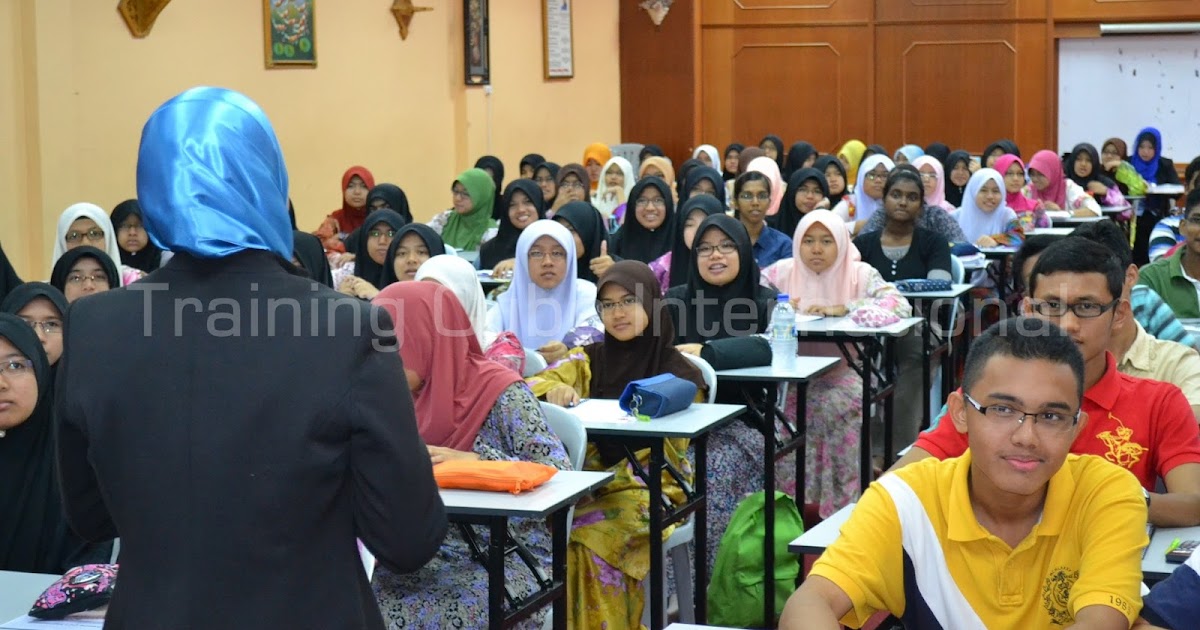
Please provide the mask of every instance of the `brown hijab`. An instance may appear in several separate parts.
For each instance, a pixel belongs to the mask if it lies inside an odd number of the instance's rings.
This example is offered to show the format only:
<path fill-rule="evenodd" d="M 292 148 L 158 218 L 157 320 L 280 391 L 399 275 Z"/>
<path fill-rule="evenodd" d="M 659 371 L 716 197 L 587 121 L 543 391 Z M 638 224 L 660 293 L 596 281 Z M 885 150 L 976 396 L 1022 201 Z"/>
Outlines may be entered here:
<path fill-rule="evenodd" d="M 748 169 L 750 162 L 759 157 L 765 157 L 765 151 L 758 147 L 748 147 L 742 151 L 739 157 L 738 175 L 744 174 Z"/>

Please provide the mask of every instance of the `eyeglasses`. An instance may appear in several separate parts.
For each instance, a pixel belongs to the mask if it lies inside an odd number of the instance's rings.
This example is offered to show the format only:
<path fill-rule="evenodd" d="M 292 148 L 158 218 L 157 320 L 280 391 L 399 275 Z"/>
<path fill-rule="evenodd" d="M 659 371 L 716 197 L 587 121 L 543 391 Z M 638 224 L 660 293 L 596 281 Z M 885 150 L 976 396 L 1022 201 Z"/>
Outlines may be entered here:
<path fill-rule="evenodd" d="M 584 186 L 581 182 L 577 181 L 565 181 L 558 185 L 561 188 L 567 190 L 583 190 Z"/>
<path fill-rule="evenodd" d="M 538 184 L 541 185 L 554 183 L 555 179 L 552 177 L 538 177 L 533 180 Z"/>
<path fill-rule="evenodd" d="M 640 304 L 640 299 L 633 295 L 628 295 L 618 301 L 596 301 L 596 309 L 602 314 L 606 314 L 614 312 L 618 309 L 627 310 L 635 306 Z"/>
<path fill-rule="evenodd" d="M 84 238 L 91 242 L 99 242 L 105 240 L 105 232 L 97 228 L 94 228 L 85 232 L 71 231 L 66 234 L 65 239 L 67 243 L 78 243 Z"/>
<path fill-rule="evenodd" d="M 641 198 L 636 201 L 636 207 L 641 208 L 651 207 L 652 206 L 658 208 L 665 208 L 665 199 L 661 197 L 655 198 Z"/>
<path fill-rule="evenodd" d="M 61 321 L 55 320 L 38 321 L 36 320 L 24 320 L 36 331 L 40 329 L 44 334 L 61 334 L 63 325 Z"/>
<path fill-rule="evenodd" d="M 379 230 L 370 230 L 367 235 L 371 238 L 379 238 L 385 236 L 390 239 L 395 237 L 396 231 L 394 230 L 387 230 L 386 232 Z"/>
<path fill-rule="evenodd" d="M 921 179 L 925 181 L 937 181 L 937 173 L 926 173 L 922 172 L 920 175 Z"/>
<path fill-rule="evenodd" d="M 1009 425 L 1015 421 L 1018 426 L 1023 424 L 1028 417 L 1033 419 L 1035 428 L 1048 433 L 1066 433 L 1078 422 L 1080 415 L 1080 409 L 1072 414 L 1067 414 L 1059 412 L 1040 412 L 1032 413 L 1019 410 L 1004 404 L 999 404 L 983 406 L 964 392 L 963 398 L 976 410 L 989 419 L 999 424 Z"/>
<path fill-rule="evenodd" d="M 469 192 L 465 190 L 456 189 L 452 189 L 452 193 L 453 197 L 458 198 L 469 198 Z"/>
<path fill-rule="evenodd" d="M 85 275 L 77 273 L 68 275 L 67 280 L 68 284 L 81 284 L 86 281 L 95 284 L 108 284 L 108 278 L 105 273 L 96 273 L 92 275 Z"/>
<path fill-rule="evenodd" d="M 33 361 L 29 359 L 9 359 L 0 363 L 0 375 L 4 375 L 8 377 L 19 377 L 28 375 L 32 375 Z"/>
<path fill-rule="evenodd" d="M 699 244 L 696 248 L 697 256 L 704 258 L 711 257 L 715 251 L 719 252 L 724 255 L 729 255 L 737 251 L 737 245 L 731 241 L 724 241 L 714 246 L 708 243 Z"/>
<path fill-rule="evenodd" d="M 1200 215 L 1190 215 L 1185 218 L 1185 221 L 1192 225 L 1200 225 Z"/>
<path fill-rule="evenodd" d="M 543 259 L 548 255 L 551 260 L 557 262 L 565 260 L 567 256 L 565 251 L 561 250 L 553 250 L 549 252 L 545 252 L 540 250 L 530 250 L 527 257 L 532 260 L 539 261 Z"/>
<path fill-rule="evenodd" d="M 1041 315 L 1049 317 L 1062 317 L 1070 310 L 1076 317 L 1085 319 L 1098 317 L 1116 306 L 1120 301 L 1120 297 L 1106 304 L 1090 302 L 1082 302 L 1069 304 L 1055 300 L 1041 300 L 1031 299 L 1033 309 Z"/>
<path fill-rule="evenodd" d="M 868 172 L 865 176 L 865 180 L 870 181 L 876 182 L 881 181 L 885 181 L 889 174 L 885 173 Z"/>
<path fill-rule="evenodd" d="M 755 193 L 743 192 L 738 195 L 738 200 L 746 202 L 751 202 L 756 201 L 765 202 L 770 200 L 770 194 L 765 192 L 761 193 Z"/>

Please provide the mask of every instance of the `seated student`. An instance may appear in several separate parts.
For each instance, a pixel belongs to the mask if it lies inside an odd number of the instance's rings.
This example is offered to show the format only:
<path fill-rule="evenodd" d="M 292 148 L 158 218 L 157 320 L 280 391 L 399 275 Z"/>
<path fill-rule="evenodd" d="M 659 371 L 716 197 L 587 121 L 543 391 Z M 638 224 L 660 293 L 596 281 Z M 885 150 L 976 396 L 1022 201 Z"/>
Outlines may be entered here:
<path fill-rule="evenodd" d="M 1126 201 L 1115 181 L 1102 174 L 1099 154 L 1095 147 L 1089 143 L 1080 143 L 1075 146 L 1068 158 L 1064 163 L 1064 168 L 1069 179 L 1079 186 L 1101 206 L 1114 207 L 1121 207 L 1127 205 Z"/>
<path fill-rule="evenodd" d="M 780 136 L 772 134 L 768 134 L 759 142 L 759 148 L 764 151 L 764 156 L 775 162 L 782 172 L 786 157 L 784 144 Z"/>
<path fill-rule="evenodd" d="M 1120 191 L 1127 197 L 1140 197 L 1144 196 L 1147 184 L 1129 162 L 1129 155 L 1127 146 L 1124 140 L 1114 137 L 1105 141 L 1102 146 L 1100 155 L 1104 174 L 1115 181 Z"/>
<path fill-rule="evenodd" d="M 793 173 L 803 168 L 812 168 L 815 164 L 816 160 L 820 157 L 819 152 L 812 144 L 806 141 L 796 141 L 788 150 L 781 172 L 781 177 L 786 180 L 790 178 Z"/>
<path fill-rule="evenodd" d="M 570 202 L 558 210 L 553 220 L 567 229 L 575 239 L 577 259 L 577 274 L 580 279 L 595 283 L 614 261 L 608 253 L 608 243 L 609 233 L 603 216 L 590 204 L 583 202 Z"/>
<path fill-rule="evenodd" d="M 699 227 L 709 216 L 724 215 L 724 206 L 715 198 L 710 195 L 700 195 L 684 202 L 679 213 L 678 235 L 671 250 L 648 264 L 658 279 L 663 295 L 673 286 L 686 284 L 690 275 L 692 259 L 691 250 Z"/>
<path fill-rule="evenodd" d="M 406 224 L 413 222 L 410 206 L 406 193 L 399 186 L 389 183 L 379 183 L 369 191 L 367 198 L 368 212 L 383 209 L 391 209 L 405 218 Z"/>
<path fill-rule="evenodd" d="M 657 177 L 665 182 L 672 183 L 676 181 L 676 172 L 670 159 L 662 156 L 655 156 L 644 159 L 639 165 L 637 181 L 639 182 L 648 177 Z M 676 192 L 673 187 L 669 186 L 673 200 L 677 200 L 675 196 Z"/>
<path fill-rule="evenodd" d="M 1149 262 L 1153 263 L 1167 256 L 1174 254 L 1187 240 L 1182 231 L 1183 215 L 1173 215 L 1164 218 L 1155 223 L 1149 238 L 1148 249 Z"/>
<path fill-rule="evenodd" d="M 568 163 L 560 168 L 556 177 L 556 186 L 557 194 L 553 206 L 547 210 L 547 216 L 551 217 L 564 205 L 573 201 L 581 201 L 590 202 L 590 178 L 586 169 L 577 163 Z"/>
<path fill-rule="evenodd" d="M 924 204 L 924 207 L 918 215 L 916 226 L 937 235 L 948 243 L 963 243 L 968 241 L 955 217 L 940 206 Z M 883 230 L 888 216 L 883 212 L 875 212 L 859 232 L 860 235 Z M 920 173 L 911 165 L 900 165 L 890 172 L 906 171 L 917 177 Z M 922 190 L 926 187 L 922 178 Z"/>
<path fill-rule="evenodd" d="M 822 171 L 814 167 L 798 169 L 791 174 L 784 192 L 779 211 L 773 216 L 768 216 L 767 224 L 785 235 L 793 234 L 796 227 L 805 214 L 816 209 L 828 209 L 832 207 L 829 201 L 829 185 Z"/>
<path fill-rule="evenodd" d="M 1200 318 L 1200 302 L 1197 298 L 1200 274 L 1200 188 L 1188 193 L 1181 221 L 1181 234 L 1187 242 L 1178 248 L 1176 253 L 1142 268 L 1138 282 L 1156 291 L 1171 308 L 1178 317 L 1186 319 Z"/>
<path fill-rule="evenodd" d="M 636 182 L 636 178 L 632 166 L 626 158 L 619 156 L 612 156 L 604 166 L 592 205 L 599 211 L 606 221 L 615 220 L 618 224 L 623 220 L 630 192 Z"/>
<path fill-rule="evenodd" d="M 367 205 L 367 196 L 375 184 L 372 173 L 364 166 L 352 166 L 345 171 L 341 179 L 341 207 L 331 213 L 313 233 L 320 239 L 327 252 L 345 253 L 346 249 L 343 240 L 362 225 L 369 213 Z"/>
<path fill-rule="evenodd" d="M 784 191 L 772 192 L 782 185 L 770 159 L 758 158 L 751 164 L 750 169 L 735 180 L 734 191 L 735 216 L 746 227 L 751 239 L 754 256 L 761 269 L 765 268 L 778 261 L 791 256 L 792 244 L 790 237 L 767 224 L 767 218 L 775 213 L 782 201 Z"/>
<path fill-rule="evenodd" d="M 596 287 L 593 283 L 577 278 L 574 238 L 564 227 L 551 220 L 540 220 L 526 228 L 518 241 L 515 271 L 511 285 L 497 300 L 497 306 L 488 313 L 486 331 L 497 335 L 505 331 L 513 331 L 524 348 L 535 349 L 550 365 L 565 357 L 568 349 L 599 336 L 604 328 L 595 310 Z"/>
<path fill-rule="evenodd" d="M 717 169 L 721 169 L 721 163 L 719 153 L 716 147 L 710 144 L 702 144 L 693 151 L 692 159 L 697 159 L 707 167 Z"/>
<path fill-rule="evenodd" d="M 1130 158 L 1130 163 L 1138 174 L 1148 185 L 1181 183 L 1173 161 L 1162 155 L 1163 144 L 1161 134 L 1155 127 L 1145 127 L 1136 136 L 1134 153 Z M 1134 259 L 1140 263 L 1147 260 L 1148 239 L 1154 225 L 1157 221 L 1170 215 L 1172 202 L 1170 198 L 1165 196 L 1147 196 L 1142 203 L 1142 210 L 1137 218 L 1134 245 Z"/>
<path fill-rule="evenodd" d="M 1071 454 L 1072 441 L 1089 431 L 1096 418 L 1081 408 L 1085 367 L 1079 351 L 1068 334 L 1047 321 L 1017 317 L 992 326 L 971 344 L 961 390 L 950 395 L 952 422 L 970 444 L 961 457 L 939 461 L 925 461 L 880 478 L 864 493 L 837 539 L 815 563 L 810 574 L 786 605 L 780 625 L 781 630 L 839 629 L 839 621 L 858 628 L 879 610 L 899 616 L 908 628 L 982 629 L 987 628 L 1128 628 L 1140 610 L 1141 555 L 1148 542 L 1145 527 L 1146 511 L 1133 476 L 1096 456 Z"/>
<path fill-rule="evenodd" d="M 1027 195 L 1036 203 L 1038 208 L 1048 211 L 1067 211 L 1076 217 L 1084 217 L 1101 216 L 1100 207 L 1096 200 L 1078 184 L 1064 175 L 1062 159 L 1055 153 L 1046 149 L 1035 153 L 1028 166 L 1030 184 Z"/>
<path fill-rule="evenodd" d="M 690 173 L 697 168 L 703 167 L 703 163 L 696 159 L 688 159 L 680 165 L 676 172 L 677 179 L 673 182 L 676 202 L 679 203 L 686 199 L 688 195 L 687 181 Z"/>
<path fill-rule="evenodd" d="M 647 263 L 670 251 L 675 235 L 675 203 L 673 193 L 666 180 L 653 176 L 641 177 L 630 193 L 634 211 L 632 220 L 627 219 L 611 238 L 611 251 L 615 259 L 639 260 Z"/>
<path fill-rule="evenodd" d="M 332 278 L 339 292 L 365 299 L 372 299 L 383 285 L 380 284 L 388 250 L 399 230 L 406 225 L 404 218 L 396 211 L 383 209 L 372 212 L 365 223 L 346 242 L 353 241 L 356 246 L 353 260 L 332 270 Z"/>
<path fill-rule="evenodd" d="M 843 144 L 837 153 L 836 157 L 842 165 L 845 176 L 848 181 L 857 181 L 859 168 L 868 147 L 861 140 L 851 139 Z"/>
<path fill-rule="evenodd" d="M 963 230 L 966 241 L 980 247 L 1019 246 L 1024 237 L 1024 232 L 1014 211 L 1008 207 L 1005 199 L 1003 178 L 1000 173 L 990 168 L 981 168 L 972 175 L 968 183 L 961 207 L 956 218 Z"/>
<path fill-rule="evenodd" d="M 981 155 L 981 162 L 980 166 L 984 168 L 995 168 L 995 163 L 1002 155 L 1009 154 L 1021 157 L 1020 149 L 1016 143 L 1008 139 L 1001 139 L 988 146 Z"/>
<path fill-rule="evenodd" d="M 1124 374 L 1166 382 L 1177 386 L 1188 400 L 1198 421 L 1200 421 L 1200 355 L 1191 343 L 1186 345 L 1169 340 L 1156 338 L 1143 327 L 1135 310 L 1133 316 L 1122 325 L 1114 327 L 1109 350 L 1115 356 L 1118 370 Z M 1110 219 L 1082 225 L 1071 234 L 1104 245 L 1117 259 L 1125 272 L 1121 309 L 1129 308 L 1133 310 L 1131 291 L 1137 281 L 1138 269 L 1132 262 L 1132 254 L 1127 235 Z M 1157 300 L 1157 294 L 1145 287 L 1140 287 L 1139 294 L 1149 295 Z M 1125 302 L 1131 302 L 1127 308 Z"/>
<path fill-rule="evenodd" d="M 502 215 L 500 192 L 504 190 L 504 183 L 505 169 L 502 161 L 498 158 L 492 155 L 484 155 L 477 159 L 473 166 L 484 171 L 493 181 L 495 193 L 491 209 L 491 219 L 498 220 Z M 490 239 L 484 238 L 485 242 Z"/>
<path fill-rule="evenodd" d="M 65 519 L 55 467 L 53 416 L 55 372 L 38 338 L 45 331 L 39 327 L 37 335 L 24 318 L 6 312 L 0 315 L 0 396 L 8 403 L 0 407 L 0 474 L 7 482 L 0 494 L 0 508 L 5 517 L 0 521 L 0 570 L 59 574 L 81 564 L 110 561 L 112 543 L 88 544 L 74 534 Z M 61 355 L 62 342 L 60 327 L 57 333 L 57 352 Z M 43 321 L 61 323 L 61 319 Z"/>
<path fill-rule="evenodd" d="M 699 194 L 706 194 L 714 197 L 724 206 L 726 202 L 726 192 L 723 179 L 720 172 L 714 168 L 703 166 L 698 166 L 691 169 L 686 176 L 683 190 L 680 196 L 681 202 Z"/>
<path fill-rule="evenodd" d="M 558 164 L 551 162 L 544 162 L 536 166 L 533 179 L 537 184 L 543 195 L 543 200 L 546 208 L 554 208 L 557 195 L 557 175 L 560 169 Z"/>
<path fill-rule="evenodd" d="M 613 471 L 615 479 L 597 491 L 592 501 L 578 504 L 568 547 L 567 580 L 568 628 L 638 628 L 645 604 L 641 582 L 649 571 L 649 529 L 646 517 L 650 499 L 646 485 L 633 471 L 622 450 L 600 442 L 590 442 L 585 469 Z M 697 400 L 703 400 L 705 384 L 700 370 L 673 347 L 674 331 L 670 318 L 665 314 L 656 279 L 646 264 L 635 261 L 615 263 L 599 281 L 599 298 L 594 304 L 604 322 L 604 340 L 573 349 L 569 359 L 527 380 L 538 395 L 555 404 L 570 406 L 585 397 L 617 399 L 630 381 L 668 373 L 691 381 L 698 386 Z M 687 439 L 665 439 L 663 448 L 667 460 L 691 482 Z M 685 494 L 671 476 L 663 477 L 663 493 L 675 506 L 682 502 Z M 644 470 L 648 466 L 649 448 L 634 453 Z M 674 529 L 666 528 L 663 533 L 664 541 Z"/>
<path fill-rule="evenodd" d="M 1023 229 L 1028 231 L 1034 228 L 1052 227 L 1052 223 L 1044 207 L 1028 196 L 1028 190 L 1025 165 L 1018 156 L 1006 154 L 997 159 L 995 163 L 995 170 L 1003 176 L 1004 182 L 1006 205 L 1016 213 Z"/>
<path fill-rule="evenodd" d="M 862 262 L 860 253 L 851 241 L 847 225 L 829 210 L 815 210 L 804 217 L 795 233 L 794 257 L 782 260 L 762 272 L 762 281 L 788 294 L 798 313 L 837 317 L 846 316 L 859 309 L 869 309 L 900 317 L 911 316 L 911 304 L 870 265 Z M 855 499 L 860 487 L 860 423 L 855 419 L 862 418 L 861 378 L 843 362 L 836 369 L 810 384 L 808 392 L 808 438 L 806 446 L 806 503 L 817 503 L 820 516 L 827 517 Z M 798 348 L 801 355 L 842 356 L 835 344 L 807 341 Z M 793 389 L 784 405 L 786 416 L 794 418 L 797 408 Z"/>
<path fill-rule="evenodd" d="M 917 145 L 909 144 L 901 147 L 894 153 L 893 160 L 897 165 L 904 164 L 910 164 L 915 160 L 924 155 L 923 149 Z"/>
<path fill-rule="evenodd" d="M 848 205 L 843 209 L 840 204 L 832 209 L 836 215 L 850 217 L 847 222 L 851 229 L 851 235 L 855 236 L 863 230 L 882 203 L 882 191 L 888 175 L 895 165 L 886 155 L 873 155 L 863 159 L 860 166 L 858 176 L 853 193 L 843 201 Z"/>
<path fill-rule="evenodd" d="M 89 203 L 77 203 L 65 209 L 58 219 L 57 228 L 52 257 L 51 266 L 55 266 L 66 251 L 83 246 L 90 246 L 102 250 L 118 269 L 117 286 L 125 286 L 143 277 L 145 273 L 137 268 L 126 265 L 121 262 L 122 251 L 118 243 L 116 230 L 111 220 L 100 207 Z"/>
<path fill-rule="evenodd" d="M 69 303 L 63 293 L 50 284 L 39 282 L 29 282 L 20 286 L 0 302 L 0 313 L 6 313 L 18 316 L 30 325 L 41 343 L 51 369 L 55 368 L 63 352 L 63 326 Z"/>
<path fill-rule="evenodd" d="M 387 287 L 373 300 L 396 321 L 401 356 L 415 407 L 418 430 L 428 449 L 431 465 L 454 460 L 530 461 L 569 471 L 571 465 L 565 449 L 547 423 L 538 402 L 520 376 L 485 359 L 475 336 L 444 333 L 472 328 L 467 315 L 450 290 L 433 283 L 406 282 Z M 388 627 L 472 628 L 488 615 L 488 573 L 475 557 L 459 529 L 451 528 L 438 554 L 416 573 L 397 574 L 380 565 L 371 584 Z M 545 519 L 513 519 L 508 529 L 547 571 L 551 565 L 551 537 Z M 515 555 L 506 559 L 505 586 L 515 597 L 527 597 L 539 588 L 535 576 Z M 543 608 L 521 627 L 540 628 L 547 610 Z M 486 546 L 486 528 L 471 526 L 472 534 Z"/>
<path fill-rule="evenodd" d="M 293 230 L 293 256 L 291 262 L 307 276 L 328 287 L 334 288 L 329 260 L 319 239 L 310 233 Z"/>
<path fill-rule="evenodd" d="M 50 284 L 63 293 L 69 303 L 81 297 L 119 288 L 119 271 L 111 258 L 101 250 L 88 246 L 81 246 L 68 251 L 59 258 L 52 271 Z"/>
<path fill-rule="evenodd" d="M 727 182 L 733 180 L 738 173 L 741 153 L 745 148 L 743 144 L 735 142 L 730 144 L 725 148 L 723 161 L 721 167 L 723 177 Z"/>
<path fill-rule="evenodd" d="M 853 241 L 865 262 L 875 268 L 885 281 L 893 283 L 897 280 L 919 278 L 951 280 L 951 264 L 949 243 L 942 237 L 918 226 L 922 212 L 941 211 L 940 207 L 924 205 L 922 181 L 911 169 L 898 166 L 889 176 L 884 192 L 884 211 L 876 214 L 887 218 L 881 231 L 862 234 Z M 922 373 L 924 338 L 918 329 L 898 340 L 896 345 L 897 379 L 894 403 L 896 413 L 893 434 L 897 444 L 908 444 L 917 437 L 923 416 L 921 400 L 924 395 Z"/>
<path fill-rule="evenodd" d="M 533 153 L 524 155 L 519 163 L 519 177 L 526 179 L 534 179 L 537 166 L 546 162 L 545 158 L 541 154 Z"/>
<path fill-rule="evenodd" d="M 951 151 L 947 158 L 944 169 L 947 173 L 946 194 L 946 201 L 956 209 L 961 207 L 965 189 L 972 173 L 972 166 L 977 166 L 968 152 L 961 150 Z"/>
<path fill-rule="evenodd" d="M 912 166 L 918 169 L 923 184 L 924 196 L 924 201 L 927 206 L 938 207 L 949 213 L 955 212 L 956 208 L 947 202 L 945 196 L 945 177 L 942 162 L 932 156 L 924 155 L 912 161 Z"/>
<path fill-rule="evenodd" d="M 613 156 L 610 148 L 604 143 L 595 142 L 587 146 L 583 154 L 582 163 L 588 175 L 589 185 L 587 192 L 586 200 L 596 204 L 597 200 L 596 195 L 601 184 L 605 170 L 604 166 L 608 163 Z"/>
<path fill-rule="evenodd" d="M 428 260 L 433 257 L 447 254 L 445 245 L 440 237 L 429 226 L 419 223 L 411 223 L 400 228 L 396 233 L 388 247 L 381 270 L 380 287 L 386 287 L 396 282 L 416 280 L 419 269 Z"/>
<path fill-rule="evenodd" d="M 458 250 L 477 251 L 483 243 L 493 237 L 497 230 L 497 223 L 492 217 L 494 199 L 497 193 L 493 179 L 486 171 L 478 168 L 472 168 L 463 172 L 453 183 L 451 188 L 453 204 L 452 208 L 437 215 L 427 223 L 434 231 L 440 235 L 444 242 Z"/>
<path fill-rule="evenodd" d="M 516 242 L 523 230 L 535 221 L 546 218 L 546 209 L 537 185 L 533 180 L 518 179 L 508 183 L 501 200 L 501 213 L 497 235 L 481 246 L 476 265 L 480 270 L 492 270 L 492 276 L 498 278 L 511 276 L 515 261 Z"/>
<path fill-rule="evenodd" d="M 1172 384 L 1120 374 L 1110 348 L 1113 329 L 1129 318 L 1128 310 L 1119 308 L 1125 275 L 1115 257 L 1102 246 L 1087 239 L 1071 237 L 1055 243 L 1039 256 L 1029 281 L 1029 294 L 1022 304 L 1024 315 L 1061 324 L 1082 352 L 1086 366 L 1083 408 L 1091 420 L 1072 445 L 1073 453 L 1097 455 L 1133 472 L 1147 491 L 1150 523 L 1160 526 L 1188 526 L 1200 524 L 1200 429 L 1184 395 Z M 919 459 L 957 457 L 967 448 L 967 439 L 949 422 L 940 422 L 920 436 L 908 453 L 893 467 L 893 471 Z M 1160 477 L 1165 482 L 1166 494 L 1152 493 Z"/>
<path fill-rule="evenodd" d="M 846 167 L 837 157 L 830 155 L 819 157 L 813 167 L 824 175 L 828 188 L 827 200 L 828 205 L 820 205 L 827 209 L 834 209 L 849 193 L 847 185 L 849 178 Z"/>
<path fill-rule="evenodd" d="M 115 206 L 109 217 L 116 233 L 117 243 L 120 250 L 120 264 L 147 274 L 156 270 L 172 257 L 170 252 L 165 252 L 150 240 L 144 226 L 140 206 L 136 199 L 129 199 Z"/>

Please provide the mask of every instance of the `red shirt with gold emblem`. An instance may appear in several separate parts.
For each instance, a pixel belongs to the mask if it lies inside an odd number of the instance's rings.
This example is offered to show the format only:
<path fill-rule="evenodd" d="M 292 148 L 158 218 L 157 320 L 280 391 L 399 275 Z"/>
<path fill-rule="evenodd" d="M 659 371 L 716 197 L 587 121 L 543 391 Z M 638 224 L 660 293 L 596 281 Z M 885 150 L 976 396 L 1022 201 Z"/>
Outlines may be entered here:
<path fill-rule="evenodd" d="M 1097 383 L 1085 391 L 1082 409 L 1088 416 L 1087 424 L 1072 445 L 1070 453 L 1096 455 L 1125 468 L 1134 474 L 1148 491 L 1154 491 L 1158 479 L 1180 464 L 1200 462 L 1200 428 L 1187 400 L 1176 385 L 1131 376 L 1118 372 L 1113 354 L 1107 353 L 1106 371 Z M 968 449 L 967 435 L 957 431 L 947 414 L 943 414 L 935 427 L 921 434 L 914 445 L 941 459 L 960 456 Z"/>

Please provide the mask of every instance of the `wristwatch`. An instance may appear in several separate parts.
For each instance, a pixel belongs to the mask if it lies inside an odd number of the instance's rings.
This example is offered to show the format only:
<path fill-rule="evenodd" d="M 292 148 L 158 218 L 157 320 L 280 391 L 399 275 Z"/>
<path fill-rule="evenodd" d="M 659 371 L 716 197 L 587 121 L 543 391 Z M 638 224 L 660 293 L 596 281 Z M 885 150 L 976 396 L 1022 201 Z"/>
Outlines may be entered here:
<path fill-rule="evenodd" d="M 1142 488 L 1142 492 L 1144 496 L 1147 508 L 1149 508 L 1151 501 L 1151 494 L 1144 488 Z"/>

